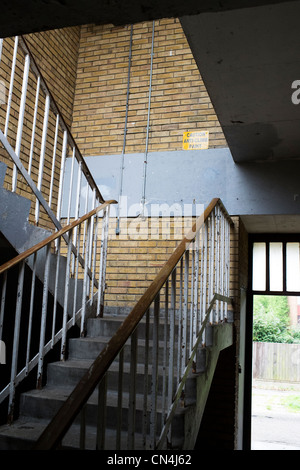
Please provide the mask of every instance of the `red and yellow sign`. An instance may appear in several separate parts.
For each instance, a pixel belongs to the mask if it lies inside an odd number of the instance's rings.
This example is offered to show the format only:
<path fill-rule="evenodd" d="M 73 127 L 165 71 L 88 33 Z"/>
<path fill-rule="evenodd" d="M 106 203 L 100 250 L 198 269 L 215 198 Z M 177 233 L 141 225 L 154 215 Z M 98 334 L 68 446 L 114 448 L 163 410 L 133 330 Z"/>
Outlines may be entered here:
<path fill-rule="evenodd" d="M 207 149 L 209 144 L 209 131 L 197 131 L 193 132 L 184 132 L 183 135 L 183 150 L 203 149 Z"/>

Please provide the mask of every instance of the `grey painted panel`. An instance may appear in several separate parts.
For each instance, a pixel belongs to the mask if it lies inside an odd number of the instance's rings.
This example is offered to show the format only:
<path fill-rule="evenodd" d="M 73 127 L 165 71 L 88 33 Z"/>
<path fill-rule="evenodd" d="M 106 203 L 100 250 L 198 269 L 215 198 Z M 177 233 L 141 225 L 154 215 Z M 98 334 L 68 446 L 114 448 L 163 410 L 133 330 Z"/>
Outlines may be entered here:
<path fill-rule="evenodd" d="M 207 206 L 213 197 L 220 197 L 230 214 L 249 215 L 300 214 L 300 185 L 299 181 L 300 167 L 300 161 L 296 160 L 255 162 L 251 163 L 237 164 L 233 161 L 229 148 L 215 149 L 149 153 L 147 159 L 146 202 L 146 215 L 152 216 L 161 215 L 167 216 L 174 215 L 188 215 L 202 212 L 203 205 Z M 120 216 L 135 216 L 140 213 L 142 197 L 144 154 L 129 154 L 124 156 L 124 163 L 122 201 Z M 105 199 L 120 199 L 120 175 L 121 155 L 86 157 L 86 162 Z M 70 168 L 70 160 L 66 167 L 66 188 L 63 207 L 64 214 L 66 214 Z M 116 215 L 116 208 L 112 207 L 112 215 Z"/>

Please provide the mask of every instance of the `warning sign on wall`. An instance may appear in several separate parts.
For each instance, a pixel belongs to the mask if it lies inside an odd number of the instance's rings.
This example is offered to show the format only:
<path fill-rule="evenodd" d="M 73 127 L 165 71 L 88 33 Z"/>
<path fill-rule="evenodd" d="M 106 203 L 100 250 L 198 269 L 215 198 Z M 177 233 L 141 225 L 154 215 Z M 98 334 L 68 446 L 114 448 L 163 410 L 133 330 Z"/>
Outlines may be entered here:
<path fill-rule="evenodd" d="M 183 150 L 203 149 L 207 149 L 208 148 L 209 140 L 209 131 L 196 131 L 194 132 L 184 132 L 183 135 Z"/>

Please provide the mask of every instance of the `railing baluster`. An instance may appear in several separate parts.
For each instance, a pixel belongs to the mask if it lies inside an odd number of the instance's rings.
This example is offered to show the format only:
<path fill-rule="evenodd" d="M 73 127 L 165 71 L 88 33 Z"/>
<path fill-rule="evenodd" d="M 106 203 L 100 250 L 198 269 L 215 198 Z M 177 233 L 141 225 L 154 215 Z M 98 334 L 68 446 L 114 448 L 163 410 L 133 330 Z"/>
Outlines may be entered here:
<path fill-rule="evenodd" d="M 50 105 L 50 97 L 47 93 L 45 101 L 44 119 L 43 124 L 42 139 L 40 155 L 39 169 L 38 178 L 37 188 L 40 192 L 41 190 L 43 177 L 44 167 L 45 154 L 46 148 L 46 144 L 48 128 L 49 113 Z M 38 223 L 39 219 L 39 208 L 40 204 L 38 199 L 36 199 L 35 218 L 36 223 Z"/>
<path fill-rule="evenodd" d="M 165 284 L 165 298 L 164 321 L 164 326 L 163 349 L 163 365 L 162 388 L 162 407 L 161 426 L 163 426 L 166 412 L 166 406 L 168 379 L 167 374 L 168 366 L 167 368 L 168 353 L 168 349 L 169 327 L 169 281 L 167 280 Z"/>
<path fill-rule="evenodd" d="M 191 274 L 191 288 L 190 297 L 191 295 L 190 302 L 190 308 L 189 329 L 189 354 L 191 354 L 192 350 L 193 336 L 192 338 L 193 330 L 193 316 L 194 296 L 194 288 L 195 268 L 195 242 L 194 240 L 191 244 L 192 261 Z"/>
<path fill-rule="evenodd" d="M 81 322 L 81 336 L 84 336 L 85 332 L 85 322 L 86 304 L 88 288 L 88 266 L 87 259 L 85 259 L 84 273 L 83 280 L 83 288 L 82 301 Z M 85 253 L 89 253 L 89 246 L 90 238 L 89 234 L 91 229 L 91 221 L 90 218 L 87 222 L 87 234 L 85 240 L 84 239 L 85 245 Z"/>
<path fill-rule="evenodd" d="M 71 251 L 72 245 L 70 242 L 68 246 L 66 265 L 65 282 L 64 293 L 63 316 L 62 334 L 61 347 L 61 360 L 65 360 L 66 350 L 66 340 L 67 330 L 66 330 L 68 311 L 69 294 L 70 276 L 70 271 Z M 72 237 L 72 229 L 70 232 L 70 240 Z"/>
<path fill-rule="evenodd" d="M 184 294 L 183 307 L 182 330 L 182 338 L 181 359 L 181 376 L 182 376 L 186 364 L 188 349 L 188 303 L 189 281 L 189 253 L 188 249 L 185 253 L 185 257 L 184 261 L 185 265 L 184 276 Z"/>
<path fill-rule="evenodd" d="M 196 235 L 195 248 L 195 259 L 194 282 L 194 295 L 193 302 L 192 333 L 192 345 L 193 345 L 196 339 L 197 334 L 198 314 L 198 307 L 199 303 L 198 299 L 199 295 L 198 289 L 199 275 L 199 253 L 200 235 L 200 231 L 198 231 Z"/>
<path fill-rule="evenodd" d="M 27 346 L 26 357 L 26 374 L 28 374 L 29 368 L 30 355 L 31 337 L 32 331 L 33 313 L 34 303 L 35 293 L 36 271 L 36 263 L 37 255 L 36 252 L 33 256 L 32 279 L 31 283 L 30 300 L 29 314 L 28 325 Z"/>
<path fill-rule="evenodd" d="M 73 182 L 74 172 L 75 154 L 75 148 L 74 146 L 72 154 L 71 173 L 70 178 L 69 197 L 68 203 L 67 220 L 67 224 L 69 224 L 70 220 L 71 207 L 73 188 Z"/>
<path fill-rule="evenodd" d="M 46 321 L 48 305 L 48 292 L 50 268 L 51 247 L 49 243 L 46 248 L 46 256 L 44 272 L 43 291 L 42 303 L 41 320 L 40 332 L 39 355 L 38 365 L 37 380 L 37 388 L 42 388 L 42 381 L 44 358 L 45 335 L 46 331 Z"/>
<path fill-rule="evenodd" d="M 136 400 L 136 384 L 137 362 L 138 334 L 137 329 L 131 335 L 130 361 L 130 372 L 129 395 L 128 418 L 128 431 L 127 450 L 135 450 L 135 432 Z"/>
<path fill-rule="evenodd" d="M 52 160 L 52 167 L 50 185 L 49 202 L 48 204 L 51 209 L 53 190 L 54 182 L 54 178 L 56 163 L 57 144 L 59 128 L 59 124 L 60 120 L 59 115 L 57 112 L 56 118 L 56 122 L 55 133 L 53 149 Z"/>
<path fill-rule="evenodd" d="M 6 299 L 7 279 L 7 271 L 5 271 L 2 278 L 3 279 L 2 283 L 1 298 L 0 319 L 0 340 L 2 340 L 3 330 L 4 316 Z"/>
<path fill-rule="evenodd" d="M 144 388 L 143 393 L 144 391 L 143 406 L 143 418 L 142 441 L 143 439 L 142 446 L 145 451 L 147 444 L 147 435 L 148 413 L 148 385 L 149 379 L 148 381 L 149 371 L 149 341 L 150 333 L 149 329 L 150 325 L 150 313 L 149 308 L 146 313 L 145 330 L 145 350 L 144 373 Z"/>
<path fill-rule="evenodd" d="M 122 423 L 123 413 L 122 414 L 123 408 L 123 384 L 124 362 L 124 348 L 122 348 L 119 354 L 119 360 L 118 383 L 118 397 L 117 416 L 116 439 L 116 450 L 120 450 L 121 448 Z"/>
<path fill-rule="evenodd" d="M 153 344 L 152 365 L 151 388 L 151 400 L 150 423 L 150 448 L 154 451 L 156 444 L 157 422 L 157 403 L 158 381 L 158 366 L 159 344 L 159 324 L 160 302 L 160 294 L 158 294 L 154 301 L 154 308 L 153 331 Z"/>
<path fill-rule="evenodd" d="M 34 145 L 35 139 L 36 125 L 38 109 L 39 98 L 40 88 L 40 77 L 39 75 L 37 79 L 36 92 L 34 110 L 34 115 L 33 120 L 32 131 L 31 142 L 29 160 L 28 169 L 28 173 L 30 176 L 31 172 L 33 159 Z"/>
<path fill-rule="evenodd" d="M 80 251 L 81 226 L 80 224 L 79 227 L 75 227 L 74 231 L 77 230 L 76 236 L 77 236 L 76 248 L 77 250 L 77 255 L 72 256 L 72 276 L 74 276 L 74 270 L 75 272 L 75 286 L 74 290 L 73 309 L 73 325 L 75 325 L 75 320 L 76 322 L 75 316 L 78 309 L 78 304 L 77 306 L 78 301 L 77 297 L 78 287 L 78 281 L 79 261 L 79 257 L 78 255 Z"/>
<path fill-rule="evenodd" d="M 15 380 L 17 373 L 17 369 L 19 346 L 19 340 L 21 319 L 22 307 L 23 295 L 24 279 L 25 265 L 25 261 L 20 263 L 19 270 L 18 279 L 16 300 L 15 321 L 14 327 L 13 346 L 12 353 L 11 370 L 11 374 L 9 392 L 9 403 L 8 412 L 9 422 L 13 419 L 14 406 L 15 390 Z"/>
<path fill-rule="evenodd" d="M 60 175 L 59 188 L 58 196 L 57 213 L 57 218 L 59 222 L 61 218 L 62 193 L 63 195 L 63 184 L 64 178 L 65 164 L 67 148 L 67 132 L 66 130 L 64 131 L 63 140 L 62 152 L 61 163 Z"/>
<path fill-rule="evenodd" d="M 25 60 L 23 76 L 22 89 L 20 105 L 19 114 L 17 133 L 15 151 L 16 155 L 20 158 L 20 153 L 22 137 L 25 109 L 27 90 L 29 72 L 30 60 L 28 53 L 25 57 Z M 15 192 L 17 185 L 17 169 L 15 164 L 13 168 L 12 187 L 12 191 Z"/>
<path fill-rule="evenodd" d="M 106 428 L 106 414 L 107 392 L 107 373 L 105 375 L 98 385 L 98 402 L 97 411 L 98 409 L 97 416 L 97 431 L 96 446 L 96 450 L 105 450 Z"/>
<path fill-rule="evenodd" d="M 4 132 L 4 136 L 7 136 L 8 132 L 8 128 L 10 115 L 11 105 L 13 92 L 14 80 L 15 71 L 18 48 L 19 39 L 17 35 L 15 38 L 14 49 L 13 55 L 11 72 L 10 83 L 8 98 L 6 114 L 6 119 Z"/>
<path fill-rule="evenodd" d="M 204 228 L 204 236 L 203 257 L 203 262 L 204 266 L 203 267 L 203 282 L 202 303 L 202 308 L 201 325 L 204 320 L 205 315 L 207 307 L 207 292 L 208 288 L 207 284 L 208 274 L 207 270 L 208 256 L 208 224 L 206 221 Z"/>
<path fill-rule="evenodd" d="M 178 341 L 177 339 L 178 344 L 177 357 L 177 379 L 178 383 L 180 381 L 181 373 L 181 366 L 182 338 L 182 331 L 183 325 L 182 327 L 183 315 L 183 258 L 181 258 L 180 263 L 180 268 L 179 266 L 180 273 L 179 277 L 180 279 L 180 283 L 179 290 L 180 288 L 179 299 L 179 307 L 178 328 L 177 335 Z"/>
<path fill-rule="evenodd" d="M 57 248 L 56 254 L 57 256 L 56 261 L 55 280 L 54 295 L 53 310 L 52 331 L 52 348 L 54 345 L 55 330 L 56 320 L 57 305 L 58 299 L 57 301 L 59 284 L 60 263 L 60 255 L 61 241 L 60 237 L 57 241 L 56 250 Z"/>
<path fill-rule="evenodd" d="M 82 409 L 80 413 L 80 436 L 79 441 L 80 439 L 79 446 L 80 450 L 85 450 L 86 446 L 86 409 L 87 405 L 85 404 Z"/>
<path fill-rule="evenodd" d="M 169 351 L 169 361 L 168 382 L 168 409 L 172 403 L 174 388 L 174 359 L 175 337 L 175 321 L 176 299 L 176 270 L 174 269 L 172 273 L 171 280 L 171 298 L 170 321 L 170 331 L 169 344 L 170 342 Z"/>
<path fill-rule="evenodd" d="M 0 63 L 2 58 L 3 43 L 3 38 L 0 38 Z"/>
<path fill-rule="evenodd" d="M 109 205 L 104 211 L 102 221 L 102 231 L 101 246 L 100 259 L 99 280 L 98 295 L 97 312 L 97 316 L 103 317 L 104 301 L 105 281 L 106 275 L 107 252 L 109 229 L 109 224 L 110 210 Z"/>

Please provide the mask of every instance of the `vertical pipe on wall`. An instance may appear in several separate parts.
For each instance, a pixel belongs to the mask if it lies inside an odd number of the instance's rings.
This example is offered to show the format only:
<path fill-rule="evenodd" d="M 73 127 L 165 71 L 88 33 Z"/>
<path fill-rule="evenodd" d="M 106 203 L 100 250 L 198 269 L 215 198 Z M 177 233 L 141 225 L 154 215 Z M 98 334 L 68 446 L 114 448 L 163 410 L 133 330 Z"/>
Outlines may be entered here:
<path fill-rule="evenodd" d="M 142 216 L 144 216 L 144 212 L 146 199 L 146 186 L 147 168 L 148 160 L 147 162 L 148 150 L 149 137 L 150 125 L 150 119 L 151 101 L 152 83 L 153 61 L 154 39 L 155 25 L 155 21 L 153 21 L 152 28 L 152 38 L 151 51 L 150 74 L 149 88 L 148 109 L 147 123 L 146 138 L 146 145 L 144 157 L 143 180 L 142 199 L 141 204 L 142 202 Z"/>
<path fill-rule="evenodd" d="M 120 175 L 120 185 L 118 202 L 117 211 L 117 221 L 116 234 L 118 235 L 120 232 L 120 210 L 122 197 L 123 187 L 124 162 L 125 149 L 126 145 L 127 128 L 128 116 L 129 105 L 130 85 L 131 62 L 132 54 L 132 47 L 133 29 L 133 25 L 131 25 L 130 40 L 129 50 L 128 69 L 127 87 L 126 106 L 124 133 L 123 146 L 121 158 Z"/>

